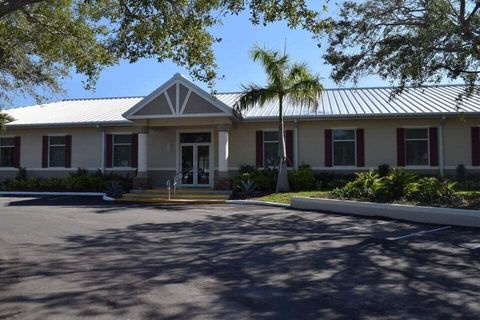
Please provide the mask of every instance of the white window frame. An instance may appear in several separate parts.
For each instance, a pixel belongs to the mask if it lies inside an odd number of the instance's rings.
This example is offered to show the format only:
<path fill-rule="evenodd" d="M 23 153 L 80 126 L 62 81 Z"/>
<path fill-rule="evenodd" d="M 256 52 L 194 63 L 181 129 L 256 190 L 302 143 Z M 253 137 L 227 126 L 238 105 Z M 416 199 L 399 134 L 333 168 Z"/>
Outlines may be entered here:
<path fill-rule="evenodd" d="M 133 159 L 131 159 L 131 163 L 130 166 L 122 167 L 116 167 L 115 164 L 115 146 L 128 145 L 130 145 L 133 151 L 133 141 L 132 141 L 129 143 L 115 143 L 115 137 L 118 136 L 126 136 L 130 135 L 130 136 L 134 133 L 129 133 L 123 132 L 121 133 L 116 133 L 112 134 L 112 165 L 113 169 L 119 170 L 123 169 L 128 170 L 135 168 L 131 165 L 133 164 Z"/>
<path fill-rule="evenodd" d="M 279 140 L 277 135 L 277 139 L 276 141 L 272 140 L 266 140 L 265 137 L 265 133 L 268 132 L 277 132 L 278 135 L 278 130 L 272 129 L 267 129 L 269 130 L 264 130 L 262 131 L 263 137 L 263 160 L 262 167 L 264 168 L 268 168 L 273 167 L 275 166 L 266 166 L 265 161 L 266 161 L 265 152 L 266 149 L 265 146 L 266 143 L 277 143 L 277 154 L 278 152 Z"/>
<path fill-rule="evenodd" d="M 0 142 L 0 156 L 3 148 L 9 148 L 13 147 L 15 153 L 15 142 L 14 140 L 13 146 L 2 146 Z M 11 139 L 15 139 L 15 137 L 13 136 L 1 136 L 0 139 L 5 139 L 3 138 Z M 6 169 L 10 169 L 15 167 L 13 166 L 9 167 L 5 167 L 1 166 L 1 162 L 0 164 L 0 168 Z"/>
<path fill-rule="evenodd" d="M 65 158 L 64 161 L 64 165 L 62 166 L 51 166 L 50 163 L 50 156 L 51 146 L 63 146 L 65 149 L 66 151 L 66 143 L 67 145 L 66 136 L 68 135 L 64 134 L 50 134 L 52 135 L 48 135 L 48 168 L 66 168 L 65 165 Z M 65 139 L 65 143 L 63 144 L 54 144 L 52 145 L 50 141 L 51 137 L 64 137 Z"/>
<path fill-rule="evenodd" d="M 332 163 L 333 167 L 345 168 L 352 167 L 356 167 L 357 165 L 357 128 L 332 128 Z M 354 153 L 355 163 L 352 165 L 336 165 L 335 162 L 335 142 L 352 142 L 353 140 L 354 145 Z M 354 137 L 352 141 L 352 139 L 336 139 L 334 138 L 335 134 L 333 133 L 336 131 L 353 131 L 354 133 Z"/>
<path fill-rule="evenodd" d="M 413 168 L 414 167 L 424 168 L 425 167 L 430 167 L 430 131 L 428 127 L 405 127 L 404 130 L 404 141 L 405 147 L 404 145 L 405 151 L 405 167 Z M 412 165 L 407 164 L 407 141 L 425 141 L 423 140 L 427 140 L 427 164 L 417 165 Z M 407 139 L 407 130 L 413 130 L 418 129 L 423 129 L 427 131 L 427 138 L 415 139 Z"/>

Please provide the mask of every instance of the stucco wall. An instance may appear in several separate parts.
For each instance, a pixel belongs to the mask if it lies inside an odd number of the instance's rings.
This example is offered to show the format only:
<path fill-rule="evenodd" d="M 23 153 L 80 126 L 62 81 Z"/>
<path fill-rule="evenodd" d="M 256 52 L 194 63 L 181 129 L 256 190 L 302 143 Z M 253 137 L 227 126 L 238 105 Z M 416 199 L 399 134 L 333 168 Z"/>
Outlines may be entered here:
<path fill-rule="evenodd" d="M 61 176 L 79 167 L 94 170 L 102 167 L 102 128 L 83 128 L 19 129 L 12 129 L 0 135 L 5 136 L 21 136 L 21 166 L 26 167 L 32 176 Z M 396 166 L 396 127 L 427 127 L 438 126 L 440 119 L 406 119 L 335 120 L 298 121 L 298 164 L 305 163 L 310 165 L 316 170 L 344 171 L 350 168 L 324 168 L 324 129 L 329 128 L 363 128 L 365 132 L 365 168 L 375 168 L 380 164 L 386 163 L 392 166 Z M 212 142 L 214 147 L 213 166 L 217 169 L 218 157 L 218 123 L 208 118 L 203 120 L 209 125 L 198 125 L 190 120 L 183 125 L 174 125 L 174 119 L 167 122 L 150 121 L 143 125 L 150 125 L 148 145 L 148 169 L 154 179 L 163 180 L 155 185 L 162 185 L 167 177 L 173 176 L 177 168 L 178 132 L 183 131 L 197 131 L 212 130 Z M 461 116 L 444 120 L 444 144 L 445 166 L 446 170 L 454 170 L 458 164 L 463 164 L 471 169 L 471 127 L 480 125 L 480 118 L 467 118 L 462 120 Z M 247 164 L 255 165 L 255 131 L 260 130 L 277 130 L 277 122 L 241 122 L 237 121 L 232 124 L 229 134 L 229 168 L 232 174 L 242 165 Z M 68 170 L 63 168 L 42 168 L 42 136 L 51 134 L 72 134 L 72 168 Z M 131 133 L 140 130 L 133 126 L 106 127 L 106 133 Z M 0 179 L 13 176 L 16 169 L 0 169 Z M 295 124 L 291 121 L 286 121 L 286 129 L 293 129 Z M 438 171 L 438 168 L 425 167 L 424 170 Z"/>
<path fill-rule="evenodd" d="M 365 168 L 376 167 L 381 164 L 386 163 L 392 166 L 396 166 L 397 151 L 396 146 L 396 128 L 403 127 L 435 127 L 439 125 L 440 118 L 430 119 L 383 119 L 361 120 L 330 120 L 298 121 L 298 162 L 308 164 L 318 170 L 344 170 L 350 168 L 325 168 L 324 153 L 324 129 L 347 128 L 363 128 L 365 132 Z M 480 119 L 466 118 L 459 117 L 449 118 L 444 121 L 444 156 L 446 169 L 454 169 L 459 163 L 471 167 L 471 127 L 480 125 Z M 255 131 L 276 129 L 276 122 L 255 122 L 251 123 L 237 123 L 230 132 L 230 161 L 229 165 L 232 170 L 237 168 L 244 164 L 255 164 Z M 286 129 L 293 129 L 293 122 L 286 122 Z M 426 170 L 431 169 L 425 166 Z"/>

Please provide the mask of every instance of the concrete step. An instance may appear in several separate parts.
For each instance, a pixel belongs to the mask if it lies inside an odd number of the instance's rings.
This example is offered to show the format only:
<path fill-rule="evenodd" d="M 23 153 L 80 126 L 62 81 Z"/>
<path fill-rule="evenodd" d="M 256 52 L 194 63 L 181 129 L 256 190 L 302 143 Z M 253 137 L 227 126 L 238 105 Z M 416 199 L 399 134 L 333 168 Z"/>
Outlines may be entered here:
<path fill-rule="evenodd" d="M 181 193 L 173 194 L 173 191 L 170 195 L 171 199 L 221 199 L 226 200 L 231 196 L 228 194 L 207 194 L 187 193 L 189 194 Z M 143 199 L 156 198 L 168 199 L 168 193 L 128 193 L 123 195 L 124 198 L 139 198 Z"/>
<path fill-rule="evenodd" d="M 192 194 L 205 194 L 209 195 L 211 194 L 226 195 L 230 196 L 232 192 L 229 190 L 215 190 L 211 188 L 182 188 L 180 189 L 176 189 L 176 194 L 183 194 L 187 195 Z M 154 195 L 168 194 L 168 189 L 164 188 L 160 188 L 156 189 L 137 190 L 133 189 L 129 191 L 132 194 L 156 194 Z M 170 191 L 171 194 L 173 194 L 173 187 Z"/>
<path fill-rule="evenodd" d="M 222 199 L 173 199 L 169 200 L 164 198 L 141 198 L 127 197 L 123 197 L 125 198 L 116 199 L 116 201 L 125 202 L 145 203 L 152 204 L 222 204 L 226 201 Z"/>

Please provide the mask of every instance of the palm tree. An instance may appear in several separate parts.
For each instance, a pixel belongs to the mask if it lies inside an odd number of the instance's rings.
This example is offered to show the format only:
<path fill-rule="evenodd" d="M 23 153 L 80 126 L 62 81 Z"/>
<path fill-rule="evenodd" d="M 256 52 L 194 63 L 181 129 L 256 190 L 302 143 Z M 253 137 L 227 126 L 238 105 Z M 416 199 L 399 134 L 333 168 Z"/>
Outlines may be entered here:
<path fill-rule="evenodd" d="M 286 154 L 283 109 L 283 104 L 285 100 L 292 104 L 305 104 L 316 109 L 318 105 L 318 99 L 323 91 L 323 87 L 320 81 L 320 77 L 313 74 L 305 63 L 291 63 L 288 55 L 279 53 L 278 51 L 265 49 L 255 46 L 251 52 L 252 59 L 260 62 L 263 66 L 267 75 L 267 85 L 263 87 L 254 83 L 243 87 L 243 92 L 236 106 L 237 110 L 241 111 L 249 109 L 256 105 L 263 106 L 268 102 L 277 101 L 279 106 L 278 121 L 279 144 L 278 151 L 278 172 L 276 192 L 287 192 L 289 189 Z"/>

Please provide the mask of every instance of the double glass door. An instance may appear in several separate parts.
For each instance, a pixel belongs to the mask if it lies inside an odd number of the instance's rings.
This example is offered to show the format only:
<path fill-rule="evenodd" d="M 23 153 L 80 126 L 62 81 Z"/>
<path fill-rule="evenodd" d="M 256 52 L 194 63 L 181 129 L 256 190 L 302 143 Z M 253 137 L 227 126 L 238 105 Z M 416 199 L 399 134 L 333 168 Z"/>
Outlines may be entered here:
<path fill-rule="evenodd" d="M 180 159 L 182 178 L 182 185 L 201 186 L 207 186 L 211 184 L 212 175 L 210 165 L 210 134 L 206 135 L 202 134 L 203 138 L 197 137 L 194 139 L 188 139 L 188 135 L 192 134 L 182 134 L 181 138 L 180 151 Z M 181 142 L 184 141 L 207 140 L 208 137 L 208 142 Z"/>

